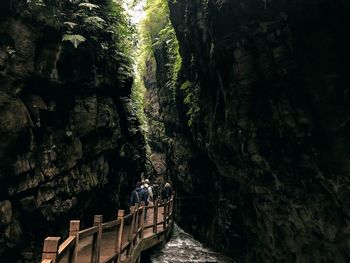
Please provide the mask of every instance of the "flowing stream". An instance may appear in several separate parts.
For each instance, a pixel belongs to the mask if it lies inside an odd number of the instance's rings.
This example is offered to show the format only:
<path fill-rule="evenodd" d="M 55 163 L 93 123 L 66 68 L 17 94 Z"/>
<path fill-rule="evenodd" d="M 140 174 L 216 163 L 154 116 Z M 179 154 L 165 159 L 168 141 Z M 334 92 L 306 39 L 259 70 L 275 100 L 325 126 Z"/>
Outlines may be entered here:
<path fill-rule="evenodd" d="M 150 261 L 153 263 L 185 263 L 198 262 L 202 263 L 206 262 L 215 263 L 213 262 L 224 263 L 233 263 L 234 261 L 224 256 L 219 253 L 213 251 L 198 241 L 194 239 L 191 235 L 182 230 L 179 226 L 175 225 L 172 236 L 170 239 L 162 249 L 153 252 L 150 257 Z"/>

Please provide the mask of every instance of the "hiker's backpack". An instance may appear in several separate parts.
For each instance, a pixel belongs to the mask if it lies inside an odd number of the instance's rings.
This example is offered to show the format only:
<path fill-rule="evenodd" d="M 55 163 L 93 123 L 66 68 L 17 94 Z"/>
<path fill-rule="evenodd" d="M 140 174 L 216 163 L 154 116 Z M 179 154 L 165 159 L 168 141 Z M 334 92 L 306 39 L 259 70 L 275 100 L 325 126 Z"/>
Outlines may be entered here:
<path fill-rule="evenodd" d="M 156 184 L 152 186 L 153 194 L 154 199 L 158 198 L 160 195 L 160 189 L 158 185 Z"/>
<path fill-rule="evenodd" d="M 144 201 L 146 205 L 147 203 L 148 205 L 148 197 L 149 193 L 148 192 L 148 188 L 144 187 L 143 189 L 142 187 L 141 193 L 142 191 L 142 196 L 141 201 Z"/>
<path fill-rule="evenodd" d="M 144 202 L 144 196 L 143 189 L 139 189 L 139 191 L 136 190 L 137 195 L 138 195 L 139 202 L 140 204 L 143 200 Z"/>

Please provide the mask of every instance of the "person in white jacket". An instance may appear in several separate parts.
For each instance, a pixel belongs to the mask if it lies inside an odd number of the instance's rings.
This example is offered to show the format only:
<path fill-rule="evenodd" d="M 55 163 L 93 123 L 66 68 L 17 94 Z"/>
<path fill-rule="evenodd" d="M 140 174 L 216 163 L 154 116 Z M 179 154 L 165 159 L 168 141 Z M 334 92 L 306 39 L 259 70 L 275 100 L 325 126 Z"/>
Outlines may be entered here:
<path fill-rule="evenodd" d="M 144 186 L 148 191 L 148 202 L 153 202 L 153 196 L 152 185 L 151 187 L 149 179 L 146 179 L 145 182 Z"/>

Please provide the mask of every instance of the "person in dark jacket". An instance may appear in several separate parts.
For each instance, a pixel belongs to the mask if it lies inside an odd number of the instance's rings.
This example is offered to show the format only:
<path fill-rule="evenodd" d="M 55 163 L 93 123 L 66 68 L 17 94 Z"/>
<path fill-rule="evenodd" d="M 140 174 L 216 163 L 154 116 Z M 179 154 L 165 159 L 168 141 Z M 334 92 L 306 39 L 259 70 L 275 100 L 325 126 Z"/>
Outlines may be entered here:
<path fill-rule="evenodd" d="M 172 195 L 172 193 L 173 191 L 171 186 L 170 183 L 166 183 L 162 191 L 162 200 L 168 200 Z"/>
<path fill-rule="evenodd" d="M 142 200 L 142 191 L 141 184 L 142 186 L 141 182 L 137 182 L 136 185 L 135 189 L 133 190 L 131 195 L 130 206 L 134 206 L 136 204 L 140 204 Z"/>
<path fill-rule="evenodd" d="M 160 198 L 161 193 L 160 192 L 160 187 L 157 181 L 152 185 L 153 197 L 154 201 Z"/>

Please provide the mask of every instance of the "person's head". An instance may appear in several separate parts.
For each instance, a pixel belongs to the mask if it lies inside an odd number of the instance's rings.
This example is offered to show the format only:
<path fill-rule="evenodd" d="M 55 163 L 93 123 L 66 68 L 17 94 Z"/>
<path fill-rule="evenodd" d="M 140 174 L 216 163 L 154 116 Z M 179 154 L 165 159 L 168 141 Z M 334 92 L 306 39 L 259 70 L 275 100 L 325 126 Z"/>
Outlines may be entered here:
<path fill-rule="evenodd" d="M 145 182 L 145 184 L 150 184 L 150 183 L 149 179 L 146 179 Z"/>
<path fill-rule="evenodd" d="M 136 183 L 136 188 L 140 187 L 142 184 L 140 181 Z"/>
<path fill-rule="evenodd" d="M 170 185 L 171 184 L 167 183 L 166 182 L 165 187 L 170 187 Z"/>

